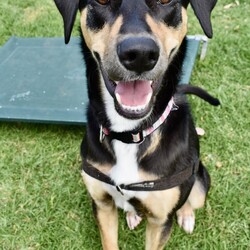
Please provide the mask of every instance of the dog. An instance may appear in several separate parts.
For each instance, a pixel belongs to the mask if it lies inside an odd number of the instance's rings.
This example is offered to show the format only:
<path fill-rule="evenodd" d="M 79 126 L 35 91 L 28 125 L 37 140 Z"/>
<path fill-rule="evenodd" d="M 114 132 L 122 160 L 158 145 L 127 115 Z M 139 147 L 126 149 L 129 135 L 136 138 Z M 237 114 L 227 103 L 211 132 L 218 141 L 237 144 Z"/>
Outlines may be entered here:
<path fill-rule="evenodd" d="M 63 18 L 65 42 L 69 42 L 77 12 L 80 10 L 80 23 L 82 39 L 82 48 L 86 64 L 86 68 L 89 103 L 87 111 L 87 122 L 86 134 L 81 146 L 83 165 L 82 175 L 93 203 L 93 210 L 100 232 L 103 249 L 118 250 L 118 207 L 126 211 L 126 220 L 130 229 L 134 229 L 143 218 L 147 218 L 145 250 L 163 249 L 170 235 L 172 225 L 176 214 L 178 224 L 188 233 L 193 233 L 195 222 L 194 210 L 203 207 L 210 184 L 210 177 L 199 157 L 199 141 L 186 96 L 187 93 L 194 93 L 214 105 L 218 105 L 218 101 L 203 90 L 193 86 L 178 86 L 183 61 L 186 53 L 187 7 L 190 3 L 205 34 L 210 38 L 213 34 L 210 16 L 217 0 L 54 0 Z"/>

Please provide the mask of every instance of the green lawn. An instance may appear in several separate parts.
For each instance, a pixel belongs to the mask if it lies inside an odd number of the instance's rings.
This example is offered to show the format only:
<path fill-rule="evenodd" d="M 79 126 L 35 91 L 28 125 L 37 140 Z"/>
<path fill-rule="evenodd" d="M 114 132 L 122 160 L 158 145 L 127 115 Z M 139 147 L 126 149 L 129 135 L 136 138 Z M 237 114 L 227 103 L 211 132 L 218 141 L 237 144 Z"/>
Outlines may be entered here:
<path fill-rule="evenodd" d="M 212 178 L 212 186 L 205 208 L 196 212 L 196 227 L 193 235 L 187 235 L 175 225 L 168 245 L 170 249 L 182 250 L 196 249 L 227 250 L 250 249 L 250 92 L 250 54 L 249 49 L 250 33 L 249 0 L 220 0 L 213 14 L 214 37 L 209 43 L 208 52 L 204 61 L 197 60 L 192 77 L 192 83 L 204 87 L 219 98 L 222 104 L 219 108 L 212 107 L 194 97 L 190 97 L 197 126 L 204 128 L 207 133 L 201 139 L 201 147 L 202 159 L 208 168 Z M 92 216 L 90 200 L 81 181 L 79 147 L 84 131 L 83 127 L 53 125 L 42 125 L 1 122 L 0 127 L 0 249 L 8 250 L 23 249 L 78 249 L 95 250 L 101 248 L 98 231 Z M 3 45 L 11 35 L 25 37 L 63 36 L 62 22 L 52 0 L 23 0 L 19 1 L 7 0 L 0 0 L 0 45 Z M 128 231 L 123 212 L 120 212 L 120 249 L 143 250 L 145 222 L 134 231 Z M 190 10 L 189 34 L 202 33 L 197 21 Z M 74 35 L 79 34 L 75 26 Z"/>

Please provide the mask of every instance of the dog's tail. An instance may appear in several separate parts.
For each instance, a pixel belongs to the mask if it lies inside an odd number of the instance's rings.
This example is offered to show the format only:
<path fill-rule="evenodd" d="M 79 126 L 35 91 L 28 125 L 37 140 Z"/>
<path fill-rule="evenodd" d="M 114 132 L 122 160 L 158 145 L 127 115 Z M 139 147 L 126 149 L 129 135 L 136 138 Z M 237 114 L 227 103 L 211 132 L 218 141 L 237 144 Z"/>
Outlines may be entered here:
<path fill-rule="evenodd" d="M 177 93 L 184 94 L 193 94 L 199 97 L 204 100 L 210 104 L 214 106 L 216 106 L 220 105 L 220 103 L 219 99 L 216 98 L 211 95 L 206 91 L 203 89 L 199 87 L 188 84 L 181 84 L 177 86 Z"/>

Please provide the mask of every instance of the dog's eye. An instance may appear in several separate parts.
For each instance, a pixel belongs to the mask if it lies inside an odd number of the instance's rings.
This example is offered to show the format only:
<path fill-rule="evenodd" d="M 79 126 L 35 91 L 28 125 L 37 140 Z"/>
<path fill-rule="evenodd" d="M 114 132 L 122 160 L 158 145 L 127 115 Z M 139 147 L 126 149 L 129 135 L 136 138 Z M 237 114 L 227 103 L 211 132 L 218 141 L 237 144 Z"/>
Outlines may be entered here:
<path fill-rule="evenodd" d="M 162 4 L 168 4 L 173 1 L 171 0 L 158 0 L 157 3 Z"/>
<path fill-rule="evenodd" d="M 110 0 L 96 0 L 99 4 L 104 5 L 108 4 Z"/>

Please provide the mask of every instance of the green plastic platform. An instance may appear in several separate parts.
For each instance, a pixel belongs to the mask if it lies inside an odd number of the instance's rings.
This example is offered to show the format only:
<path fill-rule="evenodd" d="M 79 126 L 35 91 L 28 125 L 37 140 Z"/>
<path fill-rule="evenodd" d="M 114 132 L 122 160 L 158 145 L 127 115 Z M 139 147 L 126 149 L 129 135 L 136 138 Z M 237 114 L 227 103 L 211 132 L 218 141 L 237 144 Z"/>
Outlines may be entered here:
<path fill-rule="evenodd" d="M 18 121 L 48 123 L 73 124 L 86 124 L 86 118 L 85 113 L 88 101 L 86 85 L 85 69 L 85 65 L 82 57 L 79 38 L 71 38 L 71 42 L 65 46 L 63 38 L 23 38 L 11 37 L 9 41 L 0 49 L 0 120 L 5 121 Z M 188 83 L 199 47 L 202 40 L 202 36 L 193 36 L 188 38 L 188 52 L 183 67 L 183 75 L 180 83 Z"/>

